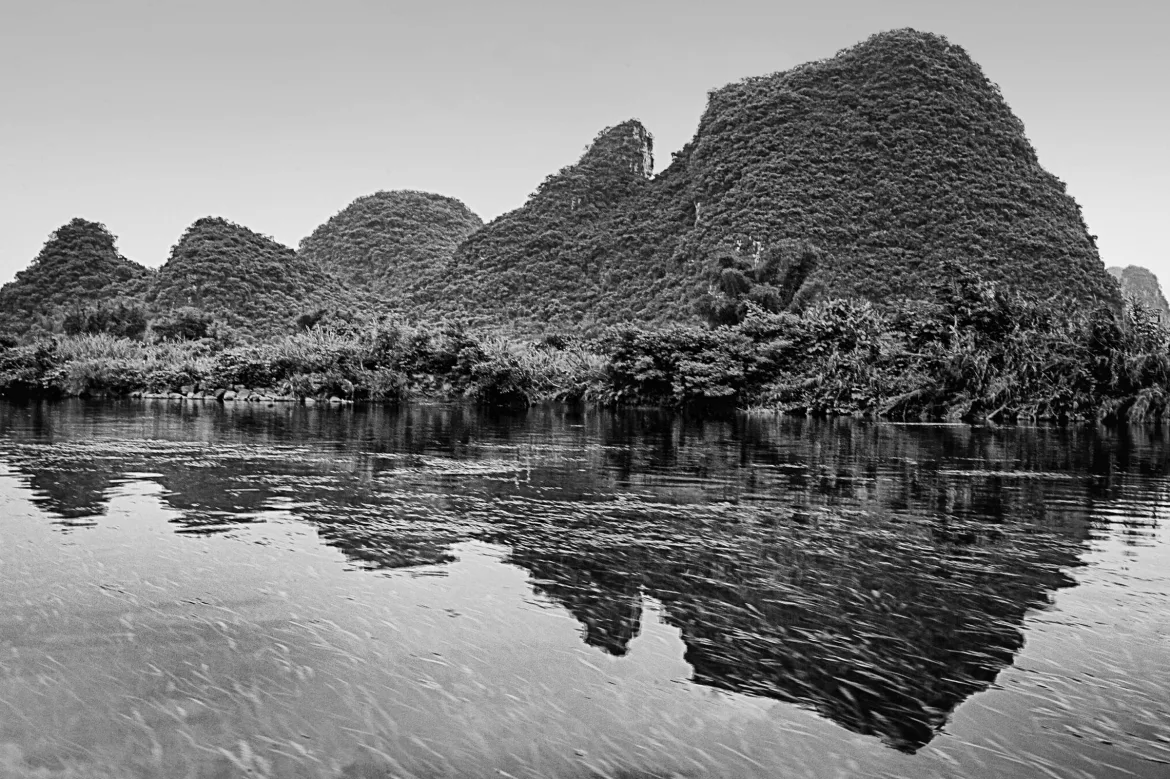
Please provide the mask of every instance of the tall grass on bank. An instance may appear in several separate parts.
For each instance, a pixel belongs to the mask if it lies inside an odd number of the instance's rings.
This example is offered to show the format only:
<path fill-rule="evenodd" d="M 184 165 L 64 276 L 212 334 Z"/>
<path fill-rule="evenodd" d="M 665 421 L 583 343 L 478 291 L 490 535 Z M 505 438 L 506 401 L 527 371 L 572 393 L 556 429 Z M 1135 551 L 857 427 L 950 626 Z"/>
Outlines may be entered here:
<path fill-rule="evenodd" d="M 468 398 L 489 405 L 522 405 L 550 399 L 572 401 L 598 398 L 605 379 L 605 359 L 583 347 L 507 340 L 499 336 L 471 334 L 456 326 L 414 327 L 390 320 L 343 327 L 317 327 L 260 344 L 228 346 L 210 339 L 149 344 L 103 334 L 56 337 L 0 350 L 0 394 L 25 397 L 89 395 L 250 388 L 275 396 L 397 402 L 413 397 Z"/>
<path fill-rule="evenodd" d="M 51 348 L 58 363 L 57 370 L 42 378 L 42 385 L 66 395 L 81 395 L 97 392 L 123 394 L 138 389 L 161 391 L 186 383 L 190 377 L 207 374 L 214 363 L 209 344 L 194 342 L 166 342 L 150 344 L 104 334 L 87 334 L 57 339 L 44 346 Z"/>

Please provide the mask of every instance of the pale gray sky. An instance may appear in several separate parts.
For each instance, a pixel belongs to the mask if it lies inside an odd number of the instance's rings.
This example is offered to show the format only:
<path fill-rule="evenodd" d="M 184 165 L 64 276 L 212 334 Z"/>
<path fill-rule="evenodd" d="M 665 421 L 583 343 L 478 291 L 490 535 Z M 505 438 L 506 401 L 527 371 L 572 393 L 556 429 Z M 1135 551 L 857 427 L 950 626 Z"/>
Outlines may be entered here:
<path fill-rule="evenodd" d="M 1170 212 L 1167 86 L 1170 81 L 1170 4 L 1150 2 L 851 2 L 556 0 L 409 2 L 162 0 L 0 0 L 0 283 L 28 264 L 53 230 L 76 215 L 105 223 L 118 238 L 123 255 L 158 267 L 186 226 L 203 215 L 220 215 L 291 245 L 357 197 L 381 189 L 415 188 L 456 196 L 486 220 L 518 206 L 546 175 L 575 160 L 599 129 L 636 116 L 655 134 L 659 168 L 692 136 L 711 87 L 826 57 L 881 30 L 908 26 L 945 35 L 979 62 L 1021 118 L 1044 166 L 1069 183 L 1109 265 L 1141 264 L 1170 282 L 1170 259 L 1159 227 Z"/>

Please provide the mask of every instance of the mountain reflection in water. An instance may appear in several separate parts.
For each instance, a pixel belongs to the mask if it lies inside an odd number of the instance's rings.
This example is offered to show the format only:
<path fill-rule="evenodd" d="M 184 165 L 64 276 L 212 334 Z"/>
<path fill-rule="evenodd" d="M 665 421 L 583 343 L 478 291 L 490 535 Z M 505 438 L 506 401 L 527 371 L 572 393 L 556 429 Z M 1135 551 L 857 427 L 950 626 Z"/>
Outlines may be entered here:
<path fill-rule="evenodd" d="M 454 559 L 453 546 L 473 540 L 506 546 L 506 561 L 527 571 L 536 596 L 561 605 L 580 623 L 583 641 L 612 656 L 623 657 L 640 630 L 647 597 L 661 604 L 662 620 L 679 630 L 695 684 L 797 703 L 855 732 L 875 735 L 899 750 L 913 753 L 932 739 L 961 701 L 991 685 L 1022 645 L 1025 612 L 1046 606 L 1054 591 L 1066 586 L 1095 524 L 1093 505 L 1116 499 L 1134 475 L 1167 473 L 1161 441 L 1082 430 L 895 426 L 742 416 L 719 420 L 691 420 L 661 413 L 580 411 L 543 407 L 512 415 L 492 415 L 461 407 L 348 410 L 161 404 L 150 406 L 69 404 L 0 407 L 0 459 L 23 478 L 36 504 L 68 533 L 99 523 L 113 489 L 132 480 L 157 482 L 177 533 L 216 534 L 278 513 L 309 524 L 357 568 L 375 571 L 445 565 Z M 1113 530 L 1142 536 L 1141 522 Z"/>

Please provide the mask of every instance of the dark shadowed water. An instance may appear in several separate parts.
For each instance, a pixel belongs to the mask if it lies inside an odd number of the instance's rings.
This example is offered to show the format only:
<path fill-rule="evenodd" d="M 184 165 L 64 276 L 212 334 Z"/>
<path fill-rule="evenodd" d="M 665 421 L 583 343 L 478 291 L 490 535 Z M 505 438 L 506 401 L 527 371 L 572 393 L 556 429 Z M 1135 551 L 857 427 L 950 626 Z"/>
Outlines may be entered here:
<path fill-rule="evenodd" d="M 28 406 L 0 404 L 0 777 L 332 777 L 351 779 L 402 777 L 1050 777 L 1170 777 L 1170 445 L 1160 431 L 881 425 L 753 417 L 698 421 L 664 414 L 539 408 L 506 416 L 447 406 L 387 410 L 78 401 Z"/>

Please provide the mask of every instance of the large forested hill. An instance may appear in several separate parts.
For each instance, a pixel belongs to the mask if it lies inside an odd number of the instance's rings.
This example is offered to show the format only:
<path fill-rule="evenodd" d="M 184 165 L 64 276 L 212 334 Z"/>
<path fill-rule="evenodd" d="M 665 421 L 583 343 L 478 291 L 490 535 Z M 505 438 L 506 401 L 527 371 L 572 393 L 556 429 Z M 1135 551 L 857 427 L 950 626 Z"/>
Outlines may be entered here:
<path fill-rule="evenodd" d="M 633 122 L 606 132 L 580 162 L 548 180 L 523 208 L 498 218 L 469 239 L 456 254 L 449 280 L 434 304 L 533 327 L 574 327 L 625 319 L 660 322 L 691 318 L 718 265 L 749 267 L 797 240 L 817 251 L 817 268 L 804 283 L 832 295 L 861 295 L 876 299 L 930 296 L 944 267 L 965 266 L 1010 288 L 1039 297 L 1119 305 L 1117 286 L 1109 279 L 1078 207 L 1059 180 L 1041 167 L 1021 125 L 997 89 L 962 49 L 933 34 L 902 30 L 877 35 L 832 57 L 781 73 L 748 79 L 713 91 L 694 138 L 659 177 L 646 181 L 637 146 L 649 149 L 647 133 Z"/>
<path fill-rule="evenodd" d="M 880 297 L 928 294 L 940 260 L 955 259 L 991 278 L 1038 295 L 1117 300 L 1077 206 L 1058 179 L 1041 168 L 1023 129 L 997 89 L 963 50 L 939 36 L 902 30 L 878 35 L 833 57 L 772 76 L 745 80 L 714 92 L 686 158 L 695 206 L 702 212 L 689 244 L 701 255 L 719 242 L 768 242 L 785 237 L 811 240 L 830 255 L 818 275 L 830 291 Z"/>
<path fill-rule="evenodd" d="M 60 321 L 67 309 L 78 306 L 132 301 L 140 295 L 148 282 L 150 271 L 120 255 L 115 246 L 115 239 L 104 225 L 78 218 L 55 230 L 30 266 L 18 273 L 13 281 L 0 288 L 0 332 L 23 333 L 36 327 L 49 332 L 59 327 Z"/>
<path fill-rule="evenodd" d="M 1134 300 L 1161 316 L 1163 321 L 1170 322 L 1170 310 L 1157 278 L 1154 274 L 1145 268 L 1138 266 L 1131 265 L 1123 268 L 1117 267 L 1109 267 L 1108 272 L 1116 278 L 1120 284 L 1123 296 L 1128 300 Z"/>
<path fill-rule="evenodd" d="M 412 299 L 421 290 L 433 284 L 435 275 L 444 270 L 458 245 L 482 226 L 482 221 L 460 201 L 437 194 L 414 191 L 381 191 L 358 199 L 302 240 L 298 252 L 353 286 L 381 296 L 393 303 Z"/>
<path fill-rule="evenodd" d="M 319 309 L 348 305 L 348 297 L 338 280 L 311 261 L 301 257 L 292 249 L 222 218 L 208 217 L 198 220 L 185 231 L 160 270 L 148 294 L 148 302 L 157 314 L 188 307 L 195 308 L 217 317 L 231 327 L 262 333 L 291 329 L 299 315 Z"/>

